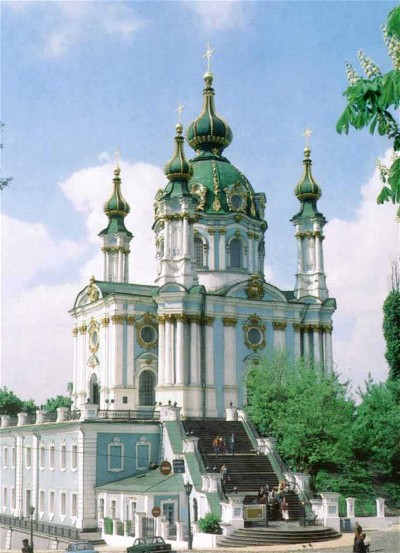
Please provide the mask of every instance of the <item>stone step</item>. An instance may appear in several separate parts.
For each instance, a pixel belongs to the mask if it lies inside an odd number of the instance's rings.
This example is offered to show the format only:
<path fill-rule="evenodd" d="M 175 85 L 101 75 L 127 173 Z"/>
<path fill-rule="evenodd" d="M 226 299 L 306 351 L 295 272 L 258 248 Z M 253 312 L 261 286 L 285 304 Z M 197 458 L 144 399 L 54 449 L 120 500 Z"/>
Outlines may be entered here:
<path fill-rule="evenodd" d="M 228 536 L 219 541 L 218 545 L 228 547 L 245 547 L 253 545 L 283 544 L 312 543 L 337 539 L 342 535 L 332 529 L 328 528 L 315 527 L 302 529 L 292 526 L 289 530 L 281 526 L 278 528 L 250 528 L 237 530 Z"/>

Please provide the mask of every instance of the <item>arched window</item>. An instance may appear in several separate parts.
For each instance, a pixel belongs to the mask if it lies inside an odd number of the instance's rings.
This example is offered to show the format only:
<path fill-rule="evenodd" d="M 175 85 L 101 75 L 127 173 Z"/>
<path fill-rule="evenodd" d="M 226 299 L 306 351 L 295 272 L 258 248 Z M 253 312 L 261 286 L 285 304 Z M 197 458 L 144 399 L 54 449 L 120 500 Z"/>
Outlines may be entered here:
<path fill-rule="evenodd" d="M 140 374 L 139 385 L 139 404 L 142 406 L 150 406 L 154 405 L 155 399 L 155 378 L 153 372 L 146 370 Z"/>
<path fill-rule="evenodd" d="M 90 384 L 90 399 L 92 404 L 98 405 L 99 403 L 99 386 L 97 381 L 97 377 L 94 373 L 91 377 Z"/>
<path fill-rule="evenodd" d="M 241 242 L 238 238 L 234 238 L 230 243 L 230 267 L 235 268 L 241 268 L 242 266 L 242 246 Z"/>
<path fill-rule="evenodd" d="M 194 254 L 196 262 L 196 268 L 198 269 L 202 269 L 204 268 L 203 249 L 203 243 L 201 239 L 197 237 L 195 238 L 194 239 Z"/>

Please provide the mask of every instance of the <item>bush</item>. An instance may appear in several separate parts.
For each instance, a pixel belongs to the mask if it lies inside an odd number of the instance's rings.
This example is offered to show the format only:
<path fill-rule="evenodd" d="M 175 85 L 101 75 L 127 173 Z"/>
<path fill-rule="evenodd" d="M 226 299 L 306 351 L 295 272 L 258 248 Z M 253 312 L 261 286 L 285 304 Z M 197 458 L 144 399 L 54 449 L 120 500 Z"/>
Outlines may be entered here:
<path fill-rule="evenodd" d="M 211 534 L 221 534 L 222 530 L 220 526 L 220 517 L 213 513 L 207 513 L 204 517 L 199 519 L 198 522 L 201 532 Z"/>
<path fill-rule="evenodd" d="M 361 497 L 356 499 L 355 506 L 355 517 L 367 517 L 376 516 L 377 512 L 376 501 L 372 498 L 365 498 Z"/>
<path fill-rule="evenodd" d="M 104 518 L 104 532 L 105 534 L 112 535 L 113 533 L 113 520 L 110 518 L 106 518 L 108 517 Z"/>

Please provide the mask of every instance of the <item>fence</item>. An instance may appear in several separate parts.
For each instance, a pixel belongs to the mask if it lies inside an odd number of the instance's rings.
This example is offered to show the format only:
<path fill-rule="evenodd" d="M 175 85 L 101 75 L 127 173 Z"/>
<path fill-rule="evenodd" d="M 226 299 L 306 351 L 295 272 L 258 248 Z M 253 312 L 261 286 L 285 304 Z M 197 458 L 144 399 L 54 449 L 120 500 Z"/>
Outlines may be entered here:
<path fill-rule="evenodd" d="M 79 530 L 75 528 L 44 522 L 32 521 L 33 529 L 35 533 L 45 534 L 49 536 L 63 537 L 76 540 L 79 539 Z M 8 527 L 25 529 L 26 530 L 30 530 L 31 526 L 31 520 L 26 518 L 21 518 L 0 514 L 0 524 Z"/>

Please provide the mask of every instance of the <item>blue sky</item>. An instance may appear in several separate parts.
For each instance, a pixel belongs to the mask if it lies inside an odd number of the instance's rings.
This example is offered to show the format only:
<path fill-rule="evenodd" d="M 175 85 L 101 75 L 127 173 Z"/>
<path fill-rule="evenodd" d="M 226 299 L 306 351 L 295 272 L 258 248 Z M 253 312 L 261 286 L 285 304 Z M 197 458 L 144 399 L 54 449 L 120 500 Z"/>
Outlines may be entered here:
<path fill-rule="evenodd" d="M 2 192 L 3 236 L 3 323 L 3 383 L 22 395 L 27 393 L 18 367 L 29 365 L 37 376 L 31 395 L 46 396 L 65 392 L 72 360 L 69 316 L 66 312 L 93 269 L 100 278 L 97 233 L 105 224 L 100 205 L 108 198 L 112 173 L 112 156 L 117 147 L 121 148 L 124 193 L 135 206 L 128 226 L 136 236 L 132 249 L 132 277 L 137 280 L 152 272 L 151 239 L 151 211 L 142 217 L 145 206 L 151 207 L 154 191 L 164 183 L 160 170 L 171 155 L 178 100 L 184 103 L 183 123 L 187 125 L 200 112 L 205 62 L 202 56 L 208 41 L 217 50 L 212 61 L 217 110 L 229 122 L 235 138 L 225 155 L 248 177 L 255 190 L 267 193 L 267 273 L 272 283 L 284 289 L 293 287 L 296 264 L 296 246 L 290 219 L 299 206 L 292 190 L 302 174 L 303 131 L 308 124 L 313 130 L 311 142 L 314 173 L 324 192 L 319 207 L 331 223 L 326 226 L 326 269 L 331 296 L 337 296 L 339 308 L 335 326 L 338 370 L 358 384 L 370 370 L 379 379 L 386 374 L 380 330 L 380 306 L 388 288 L 389 263 L 398 253 L 398 233 L 392 206 L 378 207 L 373 204 L 378 186 L 374 159 L 385 154 L 390 142 L 363 132 L 351 132 L 348 137 L 336 135 L 335 124 L 345 105 L 342 93 L 346 86 L 344 64 L 347 59 L 358 67 L 356 53 L 360 47 L 385 70 L 391 69 L 380 27 L 395 2 L 258 1 L 252 2 L 76 2 L 2 2 L 2 120 L 6 125 L 4 135 L 3 174 L 13 176 L 12 187 Z M 49 371 L 58 376 L 49 382 Z"/>

